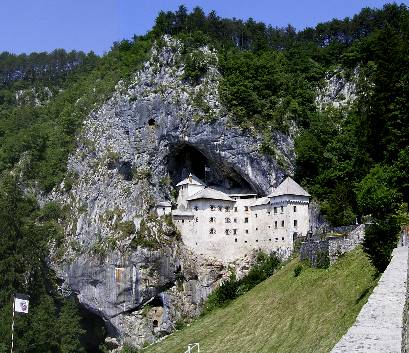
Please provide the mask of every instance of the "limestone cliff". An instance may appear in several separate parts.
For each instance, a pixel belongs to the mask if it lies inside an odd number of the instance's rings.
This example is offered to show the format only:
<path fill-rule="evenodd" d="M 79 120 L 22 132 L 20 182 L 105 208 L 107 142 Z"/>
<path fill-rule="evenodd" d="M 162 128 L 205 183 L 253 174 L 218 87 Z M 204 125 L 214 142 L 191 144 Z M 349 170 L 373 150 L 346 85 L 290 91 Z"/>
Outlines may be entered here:
<path fill-rule="evenodd" d="M 206 47 L 198 49 L 207 67 L 206 74 L 194 85 L 186 78 L 184 66 L 183 44 L 165 37 L 163 43 L 152 48 L 151 57 L 137 73 L 130 84 L 119 83 L 111 99 L 91 113 L 85 120 L 82 132 L 78 138 L 76 151 L 70 156 L 68 164 L 69 174 L 59 189 L 52 194 L 52 198 L 63 203 L 71 216 L 65 226 L 66 246 L 54 248 L 52 264 L 63 281 L 63 288 L 68 293 L 75 293 L 84 306 L 104 319 L 111 335 L 139 346 L 146 342 L 151 342 L 173 329 L 177 320 L 197 315 L 203 301 L 220 280 L 228 275 L 226 264 L 216 259 L 207 259 L 193 253 L 182 244 L 170 225 L 160 226 L 165 220 L 150 215 L 156 202 L 166 199 L 174 201 L 174 184 L 190 171 L 209 173 L 201 176 L 209 181 L 252 189 L 263 196 L 282 180 L 285 173 L 292 173 L 294 157 L 292 140 L 278 131 L 271 138 L 287 169 L 283 170 L 272 157 L 260 153 L 262 138 L 232 126 L 227 112 L 221 104 L 218 93 L 219 73 L 217 69 L 217 53 Z M 143 221 L 144 227 L 152 228 L 142 237 L 155 235 L 155 239 L 143 239 L 130 245 Z M 247 265 L 245 259 L 236 265 L 239 272 Z"/>

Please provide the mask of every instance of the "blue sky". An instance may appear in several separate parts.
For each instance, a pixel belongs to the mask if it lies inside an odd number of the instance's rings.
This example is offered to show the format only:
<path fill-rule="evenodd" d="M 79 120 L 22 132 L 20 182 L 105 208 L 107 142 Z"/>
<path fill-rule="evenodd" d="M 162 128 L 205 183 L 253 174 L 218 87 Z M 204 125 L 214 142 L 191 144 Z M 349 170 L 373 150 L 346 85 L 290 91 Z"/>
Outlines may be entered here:
<path fill-rule="evenodd" d="M 256 20 L 281 27 L 290 23 L 298 29 L 302 29 L 333 18 L 342 18 L 356 14 L 362 7 L 380 7 L 391 1 L 373 0 L 231 0 L 121 0 L 0 0 L 0 51 L 9 51 L 15 53 L 38 51 L 50 51 L 56 48 L 73 49 L 87 51 L 92 50 L 99 54 L 108 50 L 114 41 L 126 38 L 131 38 L 133 34 L 143 34 L 151 28 L 157 13 L 161 10 L 175 10 L 182 3 L 186 5 L 189 10 L 196 6 L 200 6 L 207 12 L 214 10 L 222 17 L 233 17 L 245 19 L 252 17 Z M 409 0 L 398 2 L 409 5 Z"/>

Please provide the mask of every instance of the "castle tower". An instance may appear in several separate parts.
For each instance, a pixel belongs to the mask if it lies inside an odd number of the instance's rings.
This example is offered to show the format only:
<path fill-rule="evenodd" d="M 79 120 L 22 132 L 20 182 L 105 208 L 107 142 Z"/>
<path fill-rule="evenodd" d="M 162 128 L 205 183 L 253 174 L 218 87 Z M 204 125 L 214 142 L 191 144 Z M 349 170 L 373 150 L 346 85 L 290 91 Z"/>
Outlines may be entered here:
<path fill-rule="evenodd" d="M 179 192 L 177 201 L 178 209 L 186 209 L 187 205 L 187 198 L 197 193 L 205 188 L 206 186 L 201 180 L 194 175 L 190 173 L 188 177 L 177 184 L 176 186 Z"/>

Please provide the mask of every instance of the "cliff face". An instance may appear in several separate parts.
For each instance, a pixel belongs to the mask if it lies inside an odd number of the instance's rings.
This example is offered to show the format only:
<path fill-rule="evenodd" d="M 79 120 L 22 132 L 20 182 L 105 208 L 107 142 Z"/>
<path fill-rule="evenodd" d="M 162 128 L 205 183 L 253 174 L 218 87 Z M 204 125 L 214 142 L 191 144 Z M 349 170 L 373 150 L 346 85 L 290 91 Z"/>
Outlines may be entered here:
<path fill-rule="evenodd" d="M 63 281 L 63 288 L 78 295 L 79 300 L 86 308 L 102 317 L 106 321 L 110 334 L 140 346 L 146 341 L 150 342 L 172 330 L 177 320 L 198 314 L 203 301 L 220 280 L 228 275 L 226 265 L 216 259 L 207 259 L 188 250 L 173 233 L 171 226 L 158 227 L 166 220 L 148 217 L 157 201 L 165 199 L 174 200 L 173 185 L 192 171 L 208 181 L 230 187 L 250 188 L 265 196 L 283 178 L 284 174 L 292 171 L 294 157 L 292 139 L 278 132 L 272 136 L 276 149 L 287 166 L 285 173 L 272 157 L 260 153 L 262 140 L 248 131 L 243 131 L 229 125 L 229 116 L 221 104 L 218 93 L 219 74 L 217 70 L 217 54 L 206 48 L 198 48 L 208 69 L 198 84 L 191 84 L 185 75 L 183 45 L 166 37 L 162 47 L 154 46 L 150 60 L 137 73 L 131 85 L 119 84 L 111 99 L 88 116 L 77 142 L 77 148 L 70 158 L 68 164 L 69 175 L 59 189 L 51 197 L 63 203 L 71 216 L 65 226 L 66 246 L 54 248 L 53 266 Z M 150 238 L 129 247 L 143 220 L 144 228 L 150 229 L 148 238 L 154 236 L 154 247 Z M 235 265 L 239 273 L 246 264 L 244 260 Z"/>

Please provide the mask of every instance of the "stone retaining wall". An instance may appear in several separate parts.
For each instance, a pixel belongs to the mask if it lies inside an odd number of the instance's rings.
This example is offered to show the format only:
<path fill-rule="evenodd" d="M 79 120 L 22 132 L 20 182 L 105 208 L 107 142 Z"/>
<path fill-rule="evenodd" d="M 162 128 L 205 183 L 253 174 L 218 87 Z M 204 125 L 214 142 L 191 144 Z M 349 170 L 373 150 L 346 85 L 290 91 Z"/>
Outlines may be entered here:
<path fill-rule="evenodd" d="M 302 261 L 306 260 L 310 262 L 311 266 L 316 267 L 324 267 L 323 264 L 332 264 L 337 260 L 339 256 L 356 248 L 364 240 L 365 225 L 359 225 L 352 230 L 346 236 L 331 236 L 324 239 L 317 238 L 317 237 L 309 239 L 302 243 L 300 250 L 300 258 Z"/>

